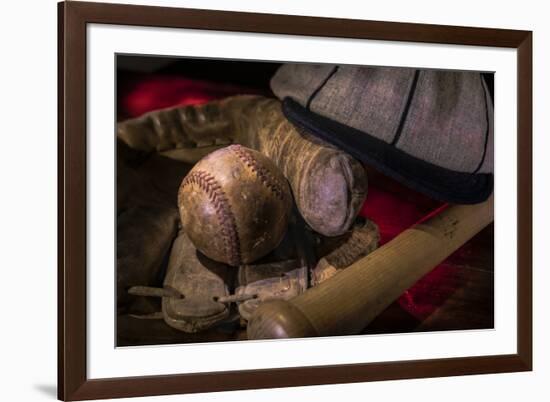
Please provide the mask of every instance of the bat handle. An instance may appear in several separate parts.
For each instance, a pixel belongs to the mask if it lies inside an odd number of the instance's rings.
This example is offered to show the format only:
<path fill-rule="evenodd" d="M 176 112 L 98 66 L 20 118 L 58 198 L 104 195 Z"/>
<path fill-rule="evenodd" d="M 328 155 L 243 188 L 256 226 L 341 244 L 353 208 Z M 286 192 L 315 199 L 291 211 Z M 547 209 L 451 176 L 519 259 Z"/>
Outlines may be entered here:
<path fill-rule="evenodd" d="M 297 338 L 319 336 L 318 332 L 307 318 L 291 301 L 279 300 L 272 300 L 262 303 L 257 309 L 254 315 L 254 319 L 249 322 L 247 330 L 249 339 Z"/>

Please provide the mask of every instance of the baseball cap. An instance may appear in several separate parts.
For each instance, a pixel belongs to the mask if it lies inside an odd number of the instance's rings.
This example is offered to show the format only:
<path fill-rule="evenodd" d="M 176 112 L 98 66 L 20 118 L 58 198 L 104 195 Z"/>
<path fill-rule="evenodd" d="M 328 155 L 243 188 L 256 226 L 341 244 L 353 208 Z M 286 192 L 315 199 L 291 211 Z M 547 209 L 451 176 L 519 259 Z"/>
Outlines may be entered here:
<path fill-rule="evenodd" d="M 346 151 L 357 159 L 408 186 L 433 198 L 451 203 L 470 204 L 485 201 L 493 192 L 493 104 L 488 88 L 480 72 L 338 65 L 284 64 L 277 71 L 270 82 L 274 93 L 283 103 L 283 111 L 288 120 L 302 129 Z"/>

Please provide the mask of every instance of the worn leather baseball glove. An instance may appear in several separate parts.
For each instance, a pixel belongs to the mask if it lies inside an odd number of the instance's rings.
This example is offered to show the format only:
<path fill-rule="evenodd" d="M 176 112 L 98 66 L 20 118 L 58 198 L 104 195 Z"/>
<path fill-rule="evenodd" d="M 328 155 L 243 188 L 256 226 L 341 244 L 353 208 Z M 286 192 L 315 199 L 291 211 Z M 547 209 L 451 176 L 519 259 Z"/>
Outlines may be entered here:
<path fill-rule="evenodd" d="M 362 245 L 349 239 L 357 239 L 362 229 L 354 223 L 367 191 L 366 175 L 361 165 L 347 154 L 299 131 L 282 116 L 279 101 L 255 96 L 238 96 L 200 106 L 191 106 L 161 110 L 119 124 L 117 132 L 117 297 L 119 312 L 149 318 L 161 318 L 172 327 L 185 332 L 199 332 L 239 318 L 246 320 L 262 301 L 274 298 L 291 298 L 317 283 L 322 272 L 342 269 L 376 247 L 378 240 L 377 227 L 369 226 L 370 234 L 361 238 L 369 240 Z M 304 257 L 289 234 L 274 251 L 267 256 L 237 269 L 215 262 L 198 252 L 180 226 L 176 201 L 180 182 L 197 161 L 207 154 L 231 143 L 238 143 L 257 150 L 271 159 L 288 179 L 299 213 L 311 229 L 307 229 L 314 240 L 316 255 L 313 260 Z"/>

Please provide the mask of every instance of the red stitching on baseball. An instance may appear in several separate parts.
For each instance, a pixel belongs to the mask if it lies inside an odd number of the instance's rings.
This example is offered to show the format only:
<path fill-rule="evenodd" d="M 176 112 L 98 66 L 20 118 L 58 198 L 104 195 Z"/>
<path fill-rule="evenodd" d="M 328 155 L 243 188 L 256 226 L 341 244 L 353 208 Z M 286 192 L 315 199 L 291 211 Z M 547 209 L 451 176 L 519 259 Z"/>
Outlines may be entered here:
<path fill-rule="evenodd" d="M 212 175 L 205 171 L 198 170 L 191 173 L 185 177 L 180 187 L 179 196 L 181 199 L 181 193 L 184 187 L 189 184 L 195 184 L 206 193 L 214 206 L 221 226 L 221 233 L 229 259 L 230 265 L 241 265 L 240 241 L 237 230 L 237 227 L 234 215 L 231 210 L 229 202 L 221 186 Z"/>
<path fill-rule="evenodd" d="M 276 197 L 282 200 L 285 198 L 285 194 L 284 190 L 280 185 L 275 177 L 266 168 L 261 165 L 247 149 L 238 144 L 234 144 L 228 147 L 237 157 L 259 177 L 260 181 L 274 193 Z"/>

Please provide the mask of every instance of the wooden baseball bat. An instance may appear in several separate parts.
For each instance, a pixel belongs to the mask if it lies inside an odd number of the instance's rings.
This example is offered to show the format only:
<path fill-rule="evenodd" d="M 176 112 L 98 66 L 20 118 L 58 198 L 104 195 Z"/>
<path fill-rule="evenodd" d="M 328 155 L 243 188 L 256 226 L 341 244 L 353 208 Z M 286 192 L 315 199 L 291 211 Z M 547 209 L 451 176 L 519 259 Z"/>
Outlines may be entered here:
<path fill-rule="evenodd" d="M 280 300 L 267 301 L 258 307 L 248 323 L 247 335 L 249 339 L 259 339 L 357 334 L 406 290 L 481 230 L 493 221 L 493 197 L 483 203 L 472 205 L 461 205 L 445 206 L 435 211 L 415 225 L 404 231 L 391 241 L 319 285 L 310 289 L 288 301 Z"/>

